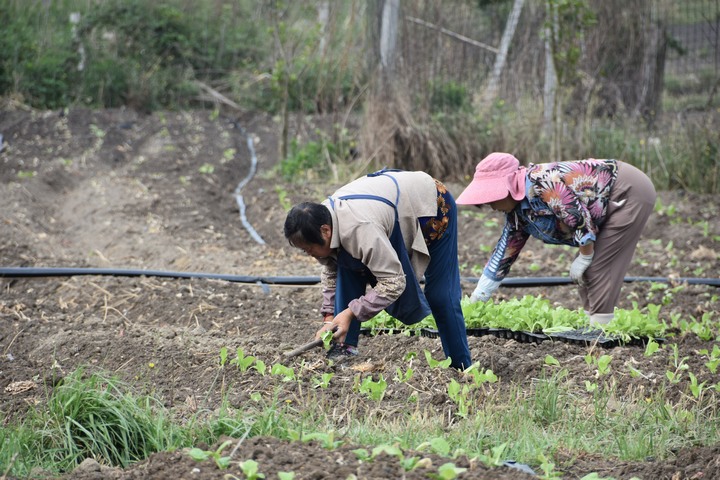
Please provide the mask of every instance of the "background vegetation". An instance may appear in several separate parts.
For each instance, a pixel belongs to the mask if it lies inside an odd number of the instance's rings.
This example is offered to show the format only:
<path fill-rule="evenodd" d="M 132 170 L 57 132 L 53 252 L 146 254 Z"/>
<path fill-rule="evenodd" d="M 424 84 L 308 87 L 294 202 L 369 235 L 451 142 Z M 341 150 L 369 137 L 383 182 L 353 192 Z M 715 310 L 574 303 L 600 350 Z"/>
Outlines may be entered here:
<path fill-rule="evenodd" d="M 507 0 L 347 0 L 339 1 L 163 0 L 155 2 L 136 0 L 4 0 L 0 2 L 0 91 L 5 109 L 25 106 L 40 109 L 131 107 L 147 113 L 158 109 L 216 108 L 233 117 L 242 112 L 266 112 L 276 116 L 282 133 L 278 152 L 288 163 L 282 173 L 290 178 L 297 171 L 318 166 L 318 175 L 328 174 L 327 159 L 339 166 L 350 157 L 361 157 L 367 169 L 384 165 L 427 170 L 441 178 L 466 179 L 479 159 L 491 151 L 511 151 L 524 162 L 609 156 L 629 161 L 649 173 L 659 189 L 682 189 L 712 193 L 720 192 L 719 63 L 718 27 L 720 19 L 717 3 L 704 0 L 689 1 L 551 0 L 536 3 Z M 330 116 L 332 128 L 317 138 L 298 145 L 289 136 L 290 126 L 309 114 Z M 502 36 L 513 31 L 501 70 L 497 70 Z M 516 29 L 507 21 L 519 4 Z M 499 73 L 497 87 L 491 88 L 494 71 Z M 348 119 L 356 120 L 358 128 L 348 129 Z M 554 73 L 554 84 L 549 81 L 548 66 Z"/>

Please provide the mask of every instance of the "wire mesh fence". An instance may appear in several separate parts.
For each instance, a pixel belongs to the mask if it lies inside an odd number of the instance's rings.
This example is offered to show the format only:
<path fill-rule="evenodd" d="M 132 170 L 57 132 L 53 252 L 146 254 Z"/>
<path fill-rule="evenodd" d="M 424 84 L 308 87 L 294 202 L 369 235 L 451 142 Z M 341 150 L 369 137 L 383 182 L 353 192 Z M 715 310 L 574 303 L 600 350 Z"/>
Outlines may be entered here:
<path fill-rule="evenodd" d="M 403 77 L 414 97 L 415 105 L 426 111 L 463 108 L 487 83 L 513 2 L 487 2 L 481 9 L 476 2 L 430 0 L 422 2 L 402 1 L 401 52 Z M 584 34 L 586 38 L 580 44 L 581 56 L 596 55 L 593 63 L 580 64 L 581 77 L 610 77 L 612 68 L 618 71 L 645 68 L 643 56 L 656 56 L 665 75 L 718 77 L 720 73 L 720 0 L 656 1 L 635 0 L 617 1 L 592 3 L 597 20 Z M 547 14 L 545 2 L 525 2 L 501 81 L 501 97 L 511 101 L 525 97 L 536 98 L 542 95 L 546 57 Z M 616 82 L 620 89 L 631 88 L 641 80 L 625 73 L 622 82 Z M 657 40 L 651 38 L 648 32 L 657 30 Z M 714 81 L 704 82 L 710 88 Z M 637 18 L 628 21 L 631 14 Z"/>

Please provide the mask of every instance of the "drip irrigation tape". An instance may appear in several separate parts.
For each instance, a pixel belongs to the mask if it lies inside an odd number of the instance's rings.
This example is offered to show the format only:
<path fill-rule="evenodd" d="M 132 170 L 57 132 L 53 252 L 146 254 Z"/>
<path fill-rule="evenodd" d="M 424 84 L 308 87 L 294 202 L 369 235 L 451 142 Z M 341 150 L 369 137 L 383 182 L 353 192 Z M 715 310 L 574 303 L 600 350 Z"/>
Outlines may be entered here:
<path fill-rule="evenodd" d="M 640 282 L 651 282 L 664 283 L 683 284 L 682 283 L 720 287 L 720 279 L 716 278 L 688 277 L 654 277 L 632 276 L 627 276 L 623 279 L 625 283 Z M 504 287 L 522 287 L 551 286 L 568 285 L 573 284 L 572 280 L 568 277 L 526 277 L 524 278 L 507 278 L 502 281 L 501 285 Z M 477 282 L 479 277 L 464 277 L 462 280 L 466 281 Z"/>
<path fill-rule="evenodd" d="M 243 225 L 257 243 L 265 246 L 266 243 L 249 222 L 246 216 L 246 209 L 241 191 L 244 186 L 250 181 L 255 174 L 257 169 L 257 158 L 252 138 L 245 130 L 245 129 L 236 122 L 232 124 L 245 135 L 247 142 L 247 146 L 251 156 L 251 166 L 247 176 L 239 183 L 234 191 L 234 195 L 239 208 L 240 218 Z"/>
<path fill-rule="evenodd" d="M 296 286 L 320 284 L 320 276 L 250 276 L 194 272 L 184 272 L 153 270 L 86 268 L 48 267 L 0 267 L 0 278 L 24 278 L 85 275 L 110 276 L 148 276 L 174 278 L 198 278 L 223 280 L 232 282 L 257 284 L 261 286 L 270 285 L 287 285 Z M 527 287 L 569 285 L 573 283 L 568 277 L 527 277 L 506 279 L 502 280 L 502 286 L 512 288 Z M 716 278 L 682 277 L 625 277 L 624 282 L 649 282 L 704 285 L 720 287 L 720 279 Z M 477 282 L 479 277 L 461 277 L 463 282 Z"/>
<path fill-rule="evenodd" d="M 261 286 L 270 285 L 314 285 L 319 283 L 319 277 L 312 276 L 306 277 L 288 277 L 278 276 L 272 277 L 219 274 L 196 272 L 183 272 L 148 270 L 116 269 L 90 268 L 64 268 L 42 267 L 5 267 L 0 269 L 0 277 L 15 278 L 28 278 L 87 275 L 106 276 L 124 276 L 128 277 L 145 276 L 188 279 L 192 278 L 213 279 L 223 280 L 231 282 L 257 284 Z"/>

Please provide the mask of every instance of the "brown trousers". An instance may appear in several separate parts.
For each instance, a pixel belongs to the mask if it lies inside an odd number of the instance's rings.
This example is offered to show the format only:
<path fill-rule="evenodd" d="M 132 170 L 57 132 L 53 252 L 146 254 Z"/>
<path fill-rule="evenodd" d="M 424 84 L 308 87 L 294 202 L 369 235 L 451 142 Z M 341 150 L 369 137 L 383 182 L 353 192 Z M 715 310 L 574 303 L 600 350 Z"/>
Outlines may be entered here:
<path fill-rule="evenodd" d="M 618 175 L 611 191 L 609 204 L 604 223 L 600 226 L 594 247 L 594 255 L 592 263 L 584 273 L 583 284 L 579 286 L 579 293 L 583 303 L 583 307 L 589 314 L 602 313 L 612 313 L 618 302 L 624 278 L 628 270 L 639 239 L 647 221 L 654 208 L 656 197 L 656 191 L 650 179 L 641 171 L 628 163 L 618 162 Z"/>

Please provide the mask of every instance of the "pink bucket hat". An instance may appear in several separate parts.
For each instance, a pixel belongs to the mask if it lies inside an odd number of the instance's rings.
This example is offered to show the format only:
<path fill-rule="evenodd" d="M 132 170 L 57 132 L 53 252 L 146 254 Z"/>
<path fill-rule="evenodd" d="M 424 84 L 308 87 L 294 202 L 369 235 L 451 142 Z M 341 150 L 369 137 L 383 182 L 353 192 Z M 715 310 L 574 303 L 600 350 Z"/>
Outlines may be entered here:
<path fill-rule="evenodd" d="M 514 200 L 520 201 L 525 195 L 525 167 L 521 167 L 517 158 L 508 153 L 496 152 L 490 154 L 477 164 L 473 180 L 456 199 L 457 204 L 473 205 L 484 204 L 504 199 L 510 194 Z"/>

